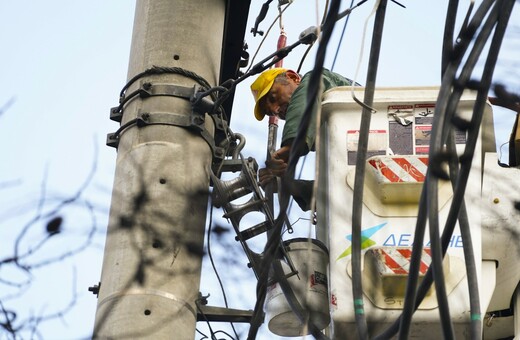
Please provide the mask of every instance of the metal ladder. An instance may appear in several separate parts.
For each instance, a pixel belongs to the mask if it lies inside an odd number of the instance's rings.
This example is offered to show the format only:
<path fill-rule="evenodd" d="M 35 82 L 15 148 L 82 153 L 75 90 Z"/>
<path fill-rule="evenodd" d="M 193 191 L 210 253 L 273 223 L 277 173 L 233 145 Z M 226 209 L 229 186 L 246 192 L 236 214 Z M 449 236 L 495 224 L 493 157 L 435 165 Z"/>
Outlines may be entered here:
<path fill-rule="evenodd" d="M 238 176 L 230 180 L 221 180 L 211 171 L 211 177 L 214 189 L 212 196 L 214 206 L 218 208 L 222 207 L 225 213 L 223 216 L 231 222 L 236 233 L 235 239 L 240 242 L 249 262 L 248 266 L 252 268 L 258 280 L 263 258 L 262 253 L 258 253 L 250 249 L 246 241 L 272 229 L 274 225 L 274 220 L 273 215 L 261 190 L 256 179 L 258 165 L 255 159 L 251 157 L 245 159 L 241 157 L 240 158 L 229 160 L 225 160 L 222 167 L 222 172 L 234 172 L 241 171 Z M 240 228 L 243 217 L 247 214 L 254 211 L 261 212 L 265 217 L 264 221 L 245 229 Z M 290 260 L 285 251 L 281 237 L 280 238 L 280 248 L 282 253 L 289 265 L 293 274 L 296 272 Z M 247 202 L 240 204 L 235 204 L 230 202 L 252 193 L 252 197 Z"/>

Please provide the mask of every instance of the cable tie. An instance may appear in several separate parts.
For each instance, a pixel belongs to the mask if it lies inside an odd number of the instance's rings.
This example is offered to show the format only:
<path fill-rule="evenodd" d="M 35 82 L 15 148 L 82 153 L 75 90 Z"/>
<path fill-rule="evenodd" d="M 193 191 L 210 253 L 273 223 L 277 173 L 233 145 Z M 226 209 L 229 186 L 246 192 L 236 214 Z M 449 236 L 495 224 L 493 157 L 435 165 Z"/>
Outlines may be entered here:
<path fill-rule="evenodd" d="M 364 310 L 361 308 L 357 309 L 355 309 L 355 314 L 358 315 L 362 315 L 364 314 Z"/>
<path fill-rule="evenodd" d="M 471 314 L 471 319 L 472 321 L 476 321 L 481 320 L 481 315 L 479 314 L 473 313 L 475 314 Z"/>

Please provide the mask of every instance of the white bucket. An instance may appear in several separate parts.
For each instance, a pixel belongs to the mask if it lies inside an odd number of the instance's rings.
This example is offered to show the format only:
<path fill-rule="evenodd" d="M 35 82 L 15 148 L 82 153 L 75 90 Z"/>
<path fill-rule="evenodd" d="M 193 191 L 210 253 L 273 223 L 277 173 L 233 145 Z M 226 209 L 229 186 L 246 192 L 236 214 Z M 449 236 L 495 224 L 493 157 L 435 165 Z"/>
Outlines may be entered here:
<path fill-rule="evenodd" d="M 327 269 L 329 258 L 328 251 L 324 244 L 317 240 L 304 238 L 297 238 L 284 242 L 288 256 L 291 260 L 298 274 L 290 276 L 287 280 L 301 306 L 309 312 L 309 320 L 308 324 L 313 323 L 320 331 L 330 324 L 330 318 Z M 301 323 L 299 319 L 293 312 L 278 282 L 267 288 L 265 308 L 269 331 L 280 336 L 301 336 L 311 333 L 306 323 Z M 290 274 L 290 268 L 287 263 L 282 262 L 283 273 Z"/>

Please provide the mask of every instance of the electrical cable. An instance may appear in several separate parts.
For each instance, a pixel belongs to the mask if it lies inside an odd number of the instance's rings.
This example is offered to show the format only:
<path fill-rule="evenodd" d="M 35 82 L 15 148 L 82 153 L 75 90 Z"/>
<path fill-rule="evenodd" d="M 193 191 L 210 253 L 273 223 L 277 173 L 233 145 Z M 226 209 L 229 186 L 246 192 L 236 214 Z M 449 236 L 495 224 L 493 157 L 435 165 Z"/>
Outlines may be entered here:
<path fill-rule="evenodd" d="M 124 130 L 133 125 L 137 124 L 137 123 L 139 119 L 137 118 L 135 118 L 131 120 L 122 125 L 113 133 L 112 138 L 116 139 L 120 137 L 119 136 Z"/>
<path fill-rule="evenodd" d="M 304 141 L 304 135 L 310 122 L 311 112 L 313 101 L 317 96 L 319 80 L 323 66 L 326 47 L 330 38 L 339 6 L 340 1 L 333 1 L 323 31 L 322 40 L 318 49 L 315 67 L 311 73 L 311 78 L 310 85 L 308 89 L 308 99 L 305 112 L 299 126 L 299 130 L 292 147 L 289 162 L 289 167 L 284 178 L 287 180 L 282 183 L 282 188 L 280 198 L 280 212 L 275 222 L 272 235 L 269 237 L 264 250 L 263 269 L 259 275 L 257 287 L 257 299 L 249 332 L 248 339 L 255 339 L 261 320 L 261 311 L 265 299 L 268 270 L 279 249 L 277 235 L 280 236 L 283 223 L 286 215 L 289 198 L 290 197 L 287 184 L 294 176 L 294 170 L 302 148 L 301 142 Z"/>
<path fill-rule="evenodd" d="M 275 24 L 288 7 L 293 3 L 291 2 L 290 2 L 283 8 L 275 18 L 269 27 L 267 31 L 256 50 L 251 60 L 249 68 L 247 69 L 245 73 L 248 73 L 251 69 L 253 67 L 253 63 L 263 44 L 269 35 L 271 30 L 274 26 Z"/>
<path fill-rule="evenodd" d="M 305 51 L 301 59 L 300 58 L 300 62 L 296 72 L 299 73 L 300 73 L 301 69 L 306 58 L 308 54 L 314 45 L 314 43 L 313 43 L 309 45 Z"/>
<path fill-rule="evenodd" d="M 260 12 L 255 21 L 255 25 L 251 30 L 251 31 L 255 37 L 257 33 L 263 36 L 264 32 L 263 31 L 259 31 L 258 28 L 259 24 L 264 20 L 269 8 L 270 3 L 274 0 L 267 0 L 262 6 Z"/>
<path fill-rule="evenodd" d="M 466 27 L 470 19 L 471 15 L 475 2 L 475 0 L 470 0 L 470 3 L 467 11 L 466 14 L 465 18 L 462 24 L 462 27 Z"/>
<path fill-rule="evenodd" d="M 456 19 L 457 15 L 459 0 L 449 0 L 447 11 L 444 28 L 442 49 L 441 56 L 441 79 L 444 74 L 447 66 L 450 61 L 450 57 L 452 53 L 454 47 L 454 43 L 453 39 L 455 30 Z"/>
<path fill-rule="evenodd" d="M 198 312 L 202 315 L 208 326 L 208 328 L 211 334 L 211 339 L 213 340 L 217 340 L 215 334 L 212 329 L 211 325 L 205 314 L 203 312 L 201 308 L 200 307 L 199 300 L 198 298 L 195 302 Z"/>
<path fill-rule="evenodd" d="M 500 49 L 510 16 L 514 5 L 514 1 L 497 1 L 476 42 L 475 43 L 477 51 L 471 53 L 480 55 L 481 51 L 486 43 L 494 27 L 494 33 L 489 50 L 489 53 L 482 74 L 475 103 L 474 114 L 469 125 L 468 141 L 461 159 L 462 166 L 455 190 L 456 193 L 461 192 L 460 196 L 462 197 L 466 187 L 471 167 L 471 163 L 479 136 L 479 130 L 482 120 L 488 92 L 492 82 L 492 78 Z M 462 214 L 458 214 L 462 237 L 464 246 L 468 280 L 468 288 L 470 293 L 471 319 L 471 329 L 472 339 L 481 339 L 481 315 L 479 297 L 478 282 L 469 225 L 463 199 L 459 199 L 459 203 Z M 473 67 L 468 67 L 467 71 L 461 73 L 461 77 L 464 74 L 469 78 L 472 72 Z M 474 65 L 478 58 L 470 56 L 467 61 Z M 452 219 L 455 219 L 455 212 Z M 495 26 L 493 21 L 497 21 Z M 481 38 L 482 42 L 478 43 Z"/>
<path fill-rule="evenodd" d="M 437 296 L 439 306 L 441 321 L 443 328 L 445 338 L 453 338 L 453 331 L 451 321 L 449 317 L 449 310 L 444 282 L 444 276 L 442 272 L 442 257 L 438 240 L 437 194 L 437 178 L 429 182 L 427 189 L 430 199 L 428 203 L 429 210 L 430 230 L 430 235 L 432 254 L 432 266 L 436 284 Z M 433 130 L 438 131 L 436 135 L 432 130 L 430 159 L 432 164 L 436 153 L 439 154 L 442 152 L 442 148 L 445 132 L 451 128 L 434 122 Z M 444 111 L 437 109 L 437 104 L 435 119 L 443 116 Z M 446 108 L 446 116 L 455 111 L 455 107 L 451 108 Z M 443 122 L 448 125 L 451 121 L 447 116 Z M 443 126 L 439 131 L 435 128 L 439 126 Z M 440 96 L 438 102 L 441 101 L 442 97 Z M 454 197 L 453 202 L 458 202 Z M 456 106 L 457 101 L 453 101 Z"/>
<path fill-rule="evenodd" d="M 473 244 L 471 236 L 471 231 L 465 202 L 462 199 L 460 210 L 458 217 L 463 246 L 463 250 L 466 267 L 466 273 L 468 285 L 468 290 L 470 298 L 470 338 L 473 340 L 478 340 L 482 339 L 481 328 L 479 290 L 475 257 L 473 250 Z M 452 180 L 452 186 L 453 190 L 456 190 L 456 180 L 459 174 L 458 164 L 456 159 L 453 156 L 450 160 L 450 177 Z M 454 154 L 457 152 L 455 143 L 454 134 L 452 133 L 447 144 L 449 153 Z M 478 318 L 474 317 L 478 314 Z"/>
<path fill-rule="evenodd" d="M 470 295 L 471 329 L 471 339 L 481 339 L 481 318 L 478 283 L 477 279 L 476 266 L 474 261 L 473 248 L 468 220 L 464 202 L 461 198 L 459 205 L 460 205 L 458 217 L 464 246 L 464 252 L 468 281 L 468 287 Z M 474 118 L 481 114 L 484 108 L 482 104 L 479 105 L 479 100 L 477 99 L 474 116 L 471 121 L 478 120 L 478 122 L 472 122 L 469 127 L 477 132 L 468 132 L 474 136 L 469 136 L 464 154 L 461 158 L 461 162 L 465 161 L 469 164 L 463 164 L 458 180 L 466 181 L 471 165 L 471 161 L 474 151 L 474 146 L 478 137 L 478 129 L 482 119 Z M 482 30 L 483 42 L 487 42 L 487 36 L 483 36 L 489 34 L 495 23 L 490 20 L 487 21 Z M 470 56 L 467 63 L 471 65 L 476 63 L 478 55 L 480 55 L 480 51 L 472 52 L 475 57 Z M 468 67 L 468 70 L 463 70 L 460 77 L 464 76 L 468 78 L 472 71 L 473 67 Z M 454 137 L 451 133 L 449 146 L 454 150 Z M 490 79 L 488 87 L 483 94 L 478 95 L 485 98 L 488 91 L 491 80 Z M 454 176 L 456 171 L 450 165 L 450 170 Z M 466 188 L 460 189 L 454 187 L 454 190 L 462 190 L 463 193 Z M 468 169 L 466 174 L 463 169 Z M 476 44 L 478 48 L 478 38 Z M 479 44 L 483 47 L 484 43 Z M 457 207 L 453 210 L 458 211 Z M 492 13 L 489 18 L 493 17 Z"/>
<path fill-rule="evenodd" d="M 429 176 L 428 169 L 419 202 L 419 207 L 414 234 L 414 239 L 412 245 L 412 253 L 410 261 L 409 273 L 405 293 L 403 310 L 401 316 L 399 326 L 399 340 L 407 340 L 409 336 L 409 328 L 410 330 L 412 316 L 415 310 L 417 285 L 419 280 L 419 273 L 425 233 L 426 233 L 427 212 L 426 207 L 427 191 L 426 189 Z"/>
<path fill-rule="evenodd" d="M 404 334 L 403 336 L 405 339 L 413 312 L 412 307 L 416 308 L 423 298 L 412 299 L 410 295 L 412 292 L 408 289 L 413 289 L 413 286 L 409 283 L 406 295 L 404 308 L 403 309 L 403 314 L 398 318 L 396 322 L 380 335 L 376 338 L 381 339 L 385 339 L 392 336 L 397 332 L 399 327 L 397 325 L 401 321 L 401 325 L 404 326 Z M 423 198 L 421 200 L 422 204 L 419 205 L 419 209 L 420 214 L 418 218 L 418 225 L 421 220 L 424 202 Z M 457 48 L 464 49 L 468 46 L 470 39 L 462 41 L 461 45 Z M 424 186 L 423 192 L 427 191 L 430 175 L 428 169 L 427 179 Z M 409 279 L 416 280 L 415 275 L 418 275 L 417 271 L 410 271 Z M 418 258 L 412 255 L 411 266 L 416 266 Z M 462 57 L 459 53 L 459 60 L 452 59 L 453 64 L 458 65 Z M 450 83 L 443 83 L 442 89 L 450 89 Z M 452 69 L 453 77 L 457 68 L 455 65 Z M 421 287 L 425 286 L 427 279 L 425 278 Z M 426 277 L 431 277 L 431 268 L 428 273 Z M 446 234 L 449 228 L 445 228 L 443 235 Z M 482 9 L 482 16 L 485 15 L 486 10 Z M 440 112 L 438 103 L 435 110 Z M 468 36 L 474 35 L 474 29 L 472 33 Z M 445 71 L 444 79 L 447 79 Z M 426 287 L 425 292 L 430 286 Z M 415 306 L 413 306 L 414 300 L 415 302 Z M 414 246 L 416 241 L 414 239 Z M 419 292 L 417 296 L 420 296 Z M 403 321 L 403 316 L 405 317 Z M 422 231 L 422 229 L 418 231 Z"/>
<path fill-rule="evenodd" d="M 434 178 L 428 184 L 429 200 L 428 204 L 429 210 L 429 218 L 432 263 L 435 285 L 439 307 L 439 311 L 444 337 L 450 339 L 454 338 L 453 328 L 449 314 L 449 307 L 445 287 L 442 266 L 442 256 L 438 236 L 438 226 L 437 203 L 438 197 L 437 187 L 438 179 Z M 443 109 L 438 110 L 436 105 L 436 113 L 432 130 L 430 150 L 430 158 L 432 161 L 440 156 L 444 153 L 443 147 L 446 136 L 450 130 L 451 117 L 455 111 L 458 100 L 462 91 L 459 85 L 455 92 L 451 93 L 446 90 L 447 96 L 439 96 L 440 107 Z M 461 77 L 455 85 L 460 84 L 464 84 L 464 76 L 469 77 L 472 69 L 487 39 L 482 32 L 479 36 L 462 72 Z M 455 197 L 455 192 L 452 207 L 460 207 L 460 202 Z M 490 23 L 492 19 L 488 19 L 482 30 L 484 33 L 487 27 L 491 28 Z M 467 175 L 462 171 L 466 168 L 462 166 L 460 177 L 467 181 Z M 456 208 L 450 211 L 455 211 L 454 215 L 458 216 L 459 210 Z M 467 150 L 470 146 L 470 141 L 466 145 Z M 447 81 L 453 83 L 451 76 Z M 454 96 L 456 91 L 461 93 Z M 446 72 L 444 79 L 450 72 Z M 459 67 L 454 67 L 455 70 Z"/>
<path fill-rule="evenodd" d="M 333 72 L 335 65 L 339 52 L 343 39 L 349 19 L 350 15 L 348 15 L 345 21 L 342 31 L 334 57 L 331 68 L 331 72 L 332 70 Z M 353 6 L 354 0 L 351 0 L 350 6 L 349 7 L 351 8 Z"/>
<path fill-rule="evenodd" d="M 266 244 L 264 252 L 266 256 L 264 260 L 263 272 L 261 276 L 265 276 L 265 278 L 259 277 L 257 289 L 257 299 L 255 307 L 254 315 L 259 314 L 258 309 L 260 309 L 265 299 L 265 286 L 267 282 L 268 268 L 271 268 L 271 264 L 278 249 L 273 237 L 280 234 L 281 226 L 286 215 L 290 195 L 289 192 L 289 182 L 294 181 L 295 168 L 299 157 L 302 153 L 303 144 L 305 143 L 305 133 L 310 122 L 312 109 L 315 100 L 318 96 L 319 85 L 321 82 L 321 74 L 323 66 L 327 44 L 328 44 L 339 8 L 340 0 L 333 0 L 323 28 L 322 39 L 318 48 L 315 66 L 310 76 L 309 86 L 307 94 L 307 99 L 306 108 L 299 126 L 297 135 L 292 145 L 289 160 L 289 165 L 282 184 L 280 199 L 280 211 L 275 223 L 273 233 Z M 248 339 L 253 339 L 256 334 L 257 326 L 252 323 Z"/>
<path fill-rule="evenodd" d="M 464 33 L 464 38 L 458 47 L 459 51 L 456 56 L 459 60 L 452 59 L 452 63 L 445 73 L 441 90 L 446 86 L 448 86 L 454 81 L 449 79 L 454 77 L 462 56 L 462 52 L 466 49 L 473 35 L 478 28 L 478 24 L 486 14 L 491 2 L 482 4 L 472 20 L 473 24 L 469 25 Z M 453 221 L 457 219 L 458 214 L 452 206 L 442 237 L 442 252 L 445 253 L 449 244 L 455 225 Z M 430 267 L 427 273 L 417 292 L 417 300 L 415 304 L 415 310 L 426 294 L 432 281 L 432 271 Z M 397 332 L 399 327 L 396 325 L 403 316 L 408 308 L 408 303 L 406 298 L 403 313 L 396 322 L 376 338 L 379 339 L 386 339 L 393 336 Z M 486 63 L 487 68 L 483 72 L 489 83 L 493 72 L 489 68 L 493 67 L 496 62 L 496 56 L 491 56 Z M 495 55 L 500 50 L 500 46 L 493 46 L 501 43 L 504 33 L 497 30 L 496 36 L 493 40 L 491 49 Z M 464 194 L 464 189 L 457 188 L 454 192 L 453 202 L 462 202 Z M 486 88 L 481 90 L 482 95 L 479 94 L 477 101 L 482 106 L 485 104 Z M 467 174 L 463 173 L 458 176 L 458 179 L 467 179 L 469 172 L 469 167 L 464 164 L 461 170 L 466 169 Z M 471 314 L 472 321 L 479 321 L 474 319 L 479 319 L 480 315 L 475 315 Z M 471 144 L 476 141 L 466 143 L 466 149 L 471 149 Z M 447 77 L 446 73 L 451 73 L 451 78 Z M 442 101 L 440 104 L 435 107 L 442 106 Z M 477 130 L 474 135 L 479 135 Z M 442 97 L 440 94 L 438 103 Z M 499 30 L 504 32 L 505 28 Z M 420 205 L 420 212 L 423 206 Z M 409 273 L 413 276 L 413 271 Z M 505 22 L 503 26 L 508 25 Z M 468 159 L 467 156 L 462 159 Z M 479 120 L 475 118 L 475 114 L 473 119 Z M 471 328 L 475 328 L 473 324 Z M 504 19 L 502 21 L 508 21 Z"/>
<path fill-rule="evenodd" d="M 373 9 L 366 19 L 364 24 L 363 31 L 361 39 L 361 43 L 360 52 L 358 59 L 358 63 L 356 67 L 355 75 L 352 83 L 351 90 L 351 95 L 354 101 L 363 108 L 369 110 L 373 113 L 378 111 L 367 105 L 363 102 L 359 100 L 355 94 L 355 87 L 357 83 L 356 81 L 361 65 L 363 59 L 364 47 L 365 40 L 369 19 L 376 13 L 377 5 L 380 3 L 377 0 Z"/>
<path fill-rule="evenodd" d="M 375 3 L 376 13 L 370 55 L 369 59 L 364 99 L 356 159 L 356 170 L 354 182 L 352 213 L 352 253 L 351 257 L 352 271 L 352 290 L 356 323 L 360 339 L 368 339 L 368 332 L 366 318 L 364 314 L 361 263 L 361 233 L 362 217 L 364 182 L 370 125 L 375 86 L 379 61 L 383 30 L 387 4 L 387 0 L 382 0 Z"/>
<path fill-rule="evenodd" d="M 257 332 L 260 326 L 263 322 L 263 306 L 265 301 L 269 270 L 274 259 L 280 256 L 279 242 L 283 225 L 285 220 L 284 212 L 287 207 L 287 195 L 283 195 L 282 198 L 286 198 L 280 201 L 280 212 L 274 223 L 272 234 L 269 237 L 264 249 L 261 270 L 258 277 L 256 293 L 257 297 L 254 308 L 247 339 L 252 340 L 256 339 Z"/>
<path fill-rule="evenodd" d="M 298 73 L 300 73 L 304 62 L 308 54 L 314 45 L 314 42 L 307 47 L 307 48 L 301 58 L 300 61 L 299 65 L 296 71 Z M 318 29 L 323 26 L 329 6 L 330 0 L 326 0 L 320 26 L 319 25 Z M 319 36 L 319 31 L 318 34 Z"/>
<path fill-rule="evenodd" d="M 202 338 L 198 339 L 200 340 L 203 340 L 208 338 L 208 336 L 198 329 L 196 327 L 196 332 L 198 332 L 201 336 L 202 334 Z"/>
<path fill-rule="evenodd" d="M 202 77 L 191 71 L 186 70 L 182 68 L 176 67 L 170 67 L 152 66 L 152 67 L 132 77 L 122 89 L 120 93 L 120 98 L 124 98 L 126 90 L 136 81 L 141 78 L 151 75 L 170 74 L 178 74 L 190 78 L 195 81 L 200 85 L 207 90 L 211 88 L 211 85 Z"/>
<path fill-rule="evenodd" d="M 235 338 L 228 333 L 222 330 L 219 330 L 215 332 L 215 334 L 220 333 L 222 333 L 228 336 L 230 339 L 234 340 Z M 220 338 L 219 340 L 221 340 Z"/>
<path fill-rule="evenodd" d="M 444 246 L 446 244 L 444 236 L 445 236 L 445 233 L 443 233 L 443 240 L 442 238 L 443 242 L 442 246 Z M 433 218 L 435 218 L 434 216 Z"/>
<path fill-rule="evenodd" d="M 141 93 L 141 89 L 139 89 L 135 91 L 126 96 L 126 94 L 124 97 L 120 97 L 120 103 L 117 108 L 116 107 L 115 113 L 122 112 L 122 110 L 125 104 L 129 101 L 137 96 Z"/>
<path fill-rule="evenodd" d="M 441 247 L 439 225 L 439 217 L 438 213 L 439 209 L 438 200 L 438 178 L 432 175 L 433 179 L 427 182 L 427 198 L 429 230 L 430 237 L 431 261 L 430 268 L 431 266 L 434 277 L 436 294 L 438 305 L 439 315 L 441 322 L 443 333 L 443 338 L 447 340 L 451 340 L 455 338 L 453 327 L 451 320 L 445 282 L 444 281 L 444 272 L 442 264 L 444 255 L 442 252 Z"/>
<path fill-rule="evenodd" d="M 207 235 L 207 240 L 208 256 L 210 260 L 211 265 L 214 271 L 215 275 L 217 279 L 222 292 L 223 296 L 224 303 L 226 308 L 230 308 L 229 307 L 225 290 L 222 281 L 215 265 L 211 250 L 211 235 L 213 215 L 213 206 L 211 203 L 208 226 Z M 235 329 L 233 322 L 230 322 L 231 327 L 236 337 L 236 339 L 240 339 Z"/>

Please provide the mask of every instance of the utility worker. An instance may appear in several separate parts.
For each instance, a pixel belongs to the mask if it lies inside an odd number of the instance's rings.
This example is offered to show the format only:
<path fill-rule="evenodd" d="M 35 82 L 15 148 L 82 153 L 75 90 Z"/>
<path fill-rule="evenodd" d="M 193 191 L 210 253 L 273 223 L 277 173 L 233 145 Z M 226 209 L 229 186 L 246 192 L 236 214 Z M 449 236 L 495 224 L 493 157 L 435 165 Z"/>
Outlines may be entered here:
<path fill-rule="evenodd" d="M 285 121 L 282 137 L 281 148 L 271 155 L 271 159 L 266 161 L 266 168 L 259 170 L 259 184 L 264 187 L 277 176 L 282 177 L 286 171 L 292 143 L 297 134 L 299 125 L 305 109 L 310 76 L 310 71 L 302 77 L 297 73 L 289 69 L 281 68 L 273 68 L 262 72 L 251 86 L 252 92 L 256 102 L 254 110 L 255 118 L 260 121 L 266 116 L 274 115 Z M 290 190 L 291 194 L 303 211 L 310 210 L 310 202 L 312 195 L 312 181 L 299 180 Z M 334 87 L 352 85 L 352 81 L 336 73 L 323 68 L 322 77 L 322 85 L 321 89 L 323 92 Z M 314 103 L 311 122 L 306 135 L 306 146 L 304 154 L 315 150 L 316 122 L 316 103 Z"/>

